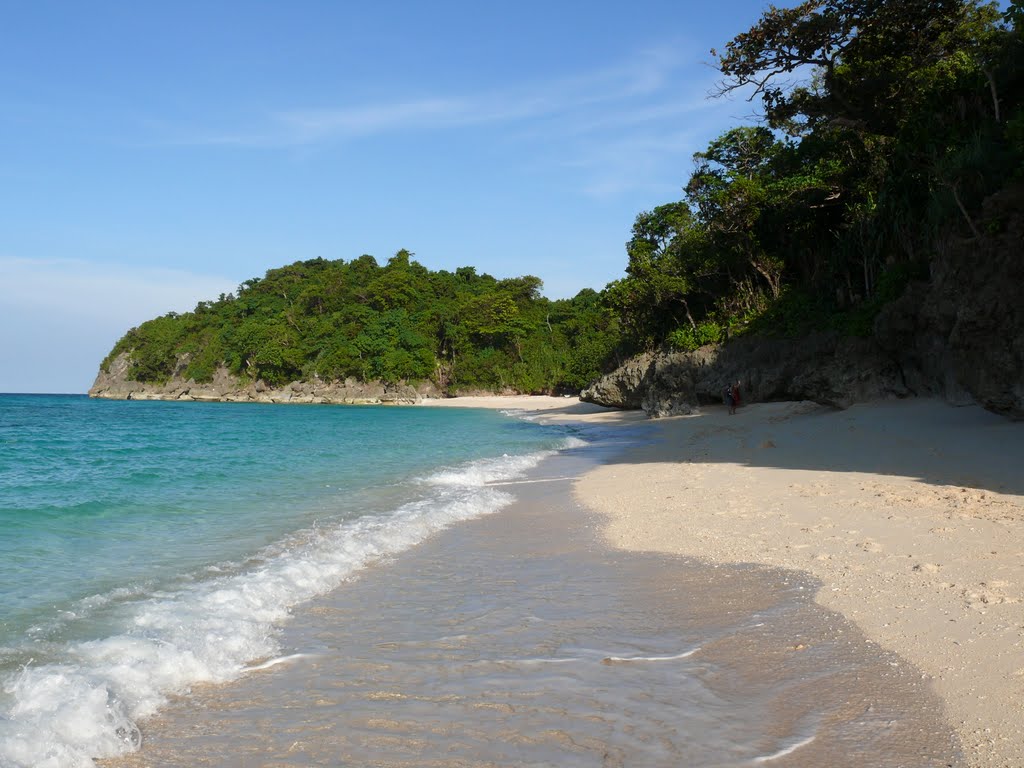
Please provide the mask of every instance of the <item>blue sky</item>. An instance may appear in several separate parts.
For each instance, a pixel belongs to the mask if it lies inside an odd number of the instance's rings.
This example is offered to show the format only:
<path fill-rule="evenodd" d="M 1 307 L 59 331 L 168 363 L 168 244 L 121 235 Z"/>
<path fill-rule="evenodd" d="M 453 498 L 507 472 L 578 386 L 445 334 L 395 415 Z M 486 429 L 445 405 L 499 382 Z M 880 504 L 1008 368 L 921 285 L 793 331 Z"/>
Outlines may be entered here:
<path fill-rule="evenodd" d="M 184 311 L 278 265 L 315 257 L 351 259 L 368 252 L 382 262 L 404 247 L 431 270 L 471 265 L 498 277 L 537 274 L 551 298 L 567 297 L 586 287 L 598 289 L 624 274 L 626 242 L 636 213 L 679 198 L 696 153 L 725 128 L 749 118 L 753 108 L 743 100 L 708 100 L 716 76 L 709 51 L 757 21 L 765 2 L 722 0 L 715 3 L 637 2 L 394 3 L 298 2 L 51 3 L 0 4 L 0 292 L 0 391 L 85 392 L 103 355 L 128 328 L 167 311 Z"/>

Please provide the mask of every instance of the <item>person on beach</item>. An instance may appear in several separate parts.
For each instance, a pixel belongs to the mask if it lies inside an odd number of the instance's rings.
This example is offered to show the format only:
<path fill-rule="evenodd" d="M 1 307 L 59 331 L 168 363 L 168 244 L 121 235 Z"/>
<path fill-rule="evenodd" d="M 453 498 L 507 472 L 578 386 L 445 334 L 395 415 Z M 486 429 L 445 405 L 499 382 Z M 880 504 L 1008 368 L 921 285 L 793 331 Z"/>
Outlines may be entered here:
<path fill-rule="evenodd" d="M 730 415 L 734 413 L 733 389 L 731 384 L 727 384 L 723 391 L 723 402 L 727 407 Z"/>
<path fill-rule="evenodd" d="M 729 389 L 729 403 L 730 407 L 729 412 L 731 414 L 735 414 L 737 408 L 740 403 L 740 382 L 736 381 Z"/>

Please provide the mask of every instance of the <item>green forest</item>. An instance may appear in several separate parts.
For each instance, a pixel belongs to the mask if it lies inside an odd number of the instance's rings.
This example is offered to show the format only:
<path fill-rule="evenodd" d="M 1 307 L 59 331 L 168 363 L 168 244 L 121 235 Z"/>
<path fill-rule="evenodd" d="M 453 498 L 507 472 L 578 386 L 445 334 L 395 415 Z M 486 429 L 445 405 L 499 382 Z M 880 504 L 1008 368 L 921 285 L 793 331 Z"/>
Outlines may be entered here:
<path fill-rule="evenodd" d="M 694 170 L 676 199 L 637 215 L 626 246 L 624 276 L 599 292 L 586 289 L 570 300 L 543 298 L 538 277 L 498 279 L 465 266 L 452 272 L 428 270 L 403 249 L 382 265 L 367 254 L 350 261 L 316 259 L 278 268 L 184 314 L 169 314 L 133 328 L 117 343 L 103 365 L 122 352 L 131 352 L 130 378 L 159 383 L 180 372 L 206 382 L 221 365 L 242 378 L 277 384 L 310 378 L 432 382 L 448 393 L 479 389 L 537 392 L 576 391 L 635 352 L 664 347 L 687 350 L 747 333 L 795 336 L 818 330 L 870 336 L 875 315 L 913 280 L 927 280 L 932 256 L 953 243 L 997 233 L 1006 222 L 981 217 L 982 201 L 1000 190 L 1024 184 L 1024 1 L 984 4 L 959 0 L 809 0 L 790 8 L 769 7 L 754 26 L 712 52 L 722 77 L 716 96 L 750 100 L 761 119 L 726 131 L 694 156 Z"/>
<path fill-rule="evenodd" d="M 149 382 L 167 381 L 182 360 L 187 362 L 184 376 L 207 382 L 222 363 L 237 376 L 276 385 L 309 378 L 379 380 L 387 382 L 432 380 L 443 391 L 480 389 L 540 392 L 580 388 L 597 375 L 612 355 L 619 336 L 615 319 L 596 291 L 584 290 L 571 300 L 550 301 L 540 295 L 541 280 L 528 276 L 500 280 L 465 266 L 452 272 L 428 270 L 403 249 L 382 266 L 369 254 L 350 261 L 315 259 L 268 271 L 265 277 L 245 281 L 234 295 L 222 295 L 217 301 L 200 303 L 192 313 L 159 317 L 129 331 L 114 347 L 104 366 L 120 352 L 131 351 L 131 378 Z"/>

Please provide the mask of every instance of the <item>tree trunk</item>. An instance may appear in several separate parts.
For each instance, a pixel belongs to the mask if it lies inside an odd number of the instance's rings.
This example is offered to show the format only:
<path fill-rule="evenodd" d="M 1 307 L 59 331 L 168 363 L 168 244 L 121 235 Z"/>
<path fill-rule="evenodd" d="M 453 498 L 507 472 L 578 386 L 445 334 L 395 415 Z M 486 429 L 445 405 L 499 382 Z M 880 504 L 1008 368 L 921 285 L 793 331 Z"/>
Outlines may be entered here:
<path fill-rule="evenodd" d="M 963 204 L 958 191 L 958 183 L 954 183 L 948 185 L 952 192 L 955 201 L 958 207 L 976 239 L 980 239 L 981 235 L 979 231 L 970 216 L 967 210 Z"/>
<path fill-rule="evenodd" d="M 1001 121 L 999 102 L 996 83 L 992 72 L 987 69 L 982 69 L 988 83 L 992 99 L 995 120 L 998 125 Z"/>
<path fill-rule="evenodd" d="M 755 258 L 751 258 L 750 262 L 756 271 L 763 276 L 768 283 L 773 299 L 777 299 L 781 291 L 781 276 L 772 270 Z"/>
<path fill-rule="evenodd" d="M 696 324 L 690 310 L 688 303 L 685 298 L 681 298 L 687 318 L 693 330 L 696 330 Z"/>

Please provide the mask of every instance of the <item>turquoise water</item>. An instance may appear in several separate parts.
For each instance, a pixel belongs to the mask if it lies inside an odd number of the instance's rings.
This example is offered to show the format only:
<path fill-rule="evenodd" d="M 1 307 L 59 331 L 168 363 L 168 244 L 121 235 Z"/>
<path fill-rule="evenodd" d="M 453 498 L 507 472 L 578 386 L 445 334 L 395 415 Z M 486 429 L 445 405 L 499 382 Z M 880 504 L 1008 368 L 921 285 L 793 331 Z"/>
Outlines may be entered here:
<path fill-rule="evenodd" d="M 96 401 L 80 396 L 1 395 L 0 400 L 0 744 L 0 766 L 89 766 L 92 758 L 124 752 L 139 741 L 135 720 L 153 714 L 170 695 L 197 683 L 233 680 L 251 664 L 275 656 L 277 628 L 288 618 L 290 608 L 334 588 L 373 561 L 397 555 L 443 527 L 501 509 L 513 498 L 493 482 L 515 478 L 549 454 L 579 442 L 563 429 L 541 426 L 485 410 Z"/>

